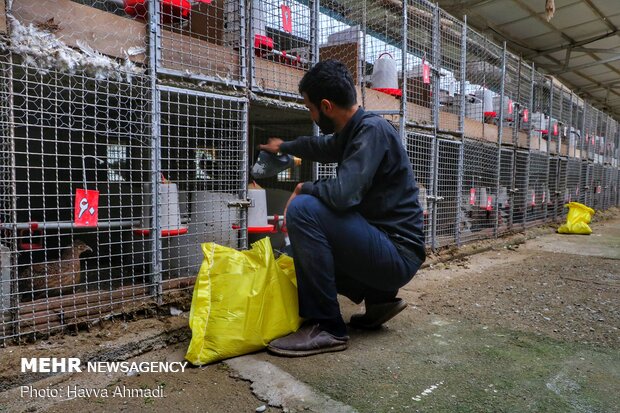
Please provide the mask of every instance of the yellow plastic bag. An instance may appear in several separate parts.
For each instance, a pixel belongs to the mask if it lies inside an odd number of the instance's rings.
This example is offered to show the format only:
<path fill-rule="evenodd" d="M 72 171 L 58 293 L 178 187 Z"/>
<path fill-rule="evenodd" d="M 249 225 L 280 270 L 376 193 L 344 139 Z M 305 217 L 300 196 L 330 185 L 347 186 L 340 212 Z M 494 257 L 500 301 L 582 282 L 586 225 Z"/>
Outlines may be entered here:
<path fill-rule="evenodd" d="M 558 233 L 569 234 L 583 234 L 588 235 L 592 233 L 591 229 L 588 224 L 591 222 L 592 215 L 596 212 L 594 210 L 580 203 L 572 202 L 564 205 L 570 209 L 567 215 L 567 222 L 559 227 L 557 231 Z"/>
<path fill-rule="evenodd" d="M 198 275 L 194 289 L 189 321 L 192 332 L 192 338 L 185 358 L 196 366 L 260 350 L 272 340 L 297 330 L 301 322 L 298 313 L 298 299 L 295 272 L 292 258 L 284 255 L 275 260 L 269 239 L 264 238 L 251 245 L 251 250 L 241 251 L 211 243 L 202 244 L 204 259 Z"/>

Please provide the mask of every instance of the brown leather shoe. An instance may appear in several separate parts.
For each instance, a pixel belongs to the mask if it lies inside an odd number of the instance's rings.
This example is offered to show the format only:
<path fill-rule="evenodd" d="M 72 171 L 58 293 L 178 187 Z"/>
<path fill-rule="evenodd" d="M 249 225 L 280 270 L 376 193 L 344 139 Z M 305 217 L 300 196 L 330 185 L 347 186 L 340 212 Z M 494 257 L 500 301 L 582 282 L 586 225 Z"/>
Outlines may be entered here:
<path fill-rule="evenodd" d="M 383 324 L 394 317 L 408 306 L 405 301 L 399 298 L 395 298 L 394 300 L 384 303 L 367 305 L 365 314 L 356 314 L 350 317 L 350 326 L 360 329 L 378 329 Z"/>
<path fill-rule="evenodd" d="M 302 327 L 296 332 L 270 342 L 267 349 L 274 354 L 291 357 L 298 357 L 345 350 L 348 346 L 349 336 L 337 337 L 321 329 L 318 324 L 310 324 Z"/>

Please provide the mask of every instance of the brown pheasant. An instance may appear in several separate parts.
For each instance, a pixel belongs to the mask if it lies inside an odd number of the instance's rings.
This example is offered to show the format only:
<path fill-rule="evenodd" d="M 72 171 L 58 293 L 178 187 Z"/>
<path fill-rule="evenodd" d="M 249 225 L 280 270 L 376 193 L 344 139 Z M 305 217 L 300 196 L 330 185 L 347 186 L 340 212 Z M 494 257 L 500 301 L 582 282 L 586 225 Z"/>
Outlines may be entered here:
<path fill-rule="evenodd" d="M 65 294 L 73 292 L 73 287 L 80 283 L 81 276 L 80 257 L 83 252 L 92 252 L 92 250 L 87 244 L 80 240 L 75 240 L 72 245 L 66 247 L 61 256 L 60 260 L 45 263 L 33 264 L 20 273 L 20 282 L 22 285 L 20 289 L 24 294 L 23 298 L 37 299 L 42 297 L 59 295 L 61 292 Z"/>

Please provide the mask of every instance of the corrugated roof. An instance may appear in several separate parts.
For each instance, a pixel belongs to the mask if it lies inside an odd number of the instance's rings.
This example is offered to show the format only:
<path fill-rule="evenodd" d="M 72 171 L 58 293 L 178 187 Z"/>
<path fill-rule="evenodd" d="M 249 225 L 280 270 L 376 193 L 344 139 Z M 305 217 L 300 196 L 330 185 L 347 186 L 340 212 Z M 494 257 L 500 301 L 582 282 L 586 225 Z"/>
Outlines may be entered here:
<path fill-rule="evenodd" d="M 620 24 L 620 0 L 554 0 L 556 10 L 553 17 L 547 22 L 545 10 L 546 0 L 438 0 L 439 5 L 448 12 L 459 18 L 467 14 L 468 23 L 479 31 L 500 41 L 506 41 L 509 49 L 529 60 L 533 61 L 538 69 L 554 76 L 592 104 L 620 120 Z"/>

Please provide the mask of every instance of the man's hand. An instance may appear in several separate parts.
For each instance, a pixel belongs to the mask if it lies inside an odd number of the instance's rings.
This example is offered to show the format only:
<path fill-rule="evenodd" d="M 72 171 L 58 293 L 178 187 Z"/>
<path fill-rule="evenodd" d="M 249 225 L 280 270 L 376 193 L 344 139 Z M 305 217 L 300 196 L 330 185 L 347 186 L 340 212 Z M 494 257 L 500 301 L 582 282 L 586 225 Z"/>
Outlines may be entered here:
<path fill-rule="evenodd" d="M 262 150 L 273 153 L 278 153 L 280 150 L 280 146 L 283 142 L 283 140 L 278 138 L 269 138 L 267 144 L 263 144 L 259 145 L 259 149 Z"/>
<path fill-rule="evenodd" d="M 303 183 L 298 183 L 289 199 L 286 204 L 284 211 L 283 223 L 283 227 L 286 228 L 286 215 L 288 207 L 293 199 L 301 192 L 301 190 Z"/>

